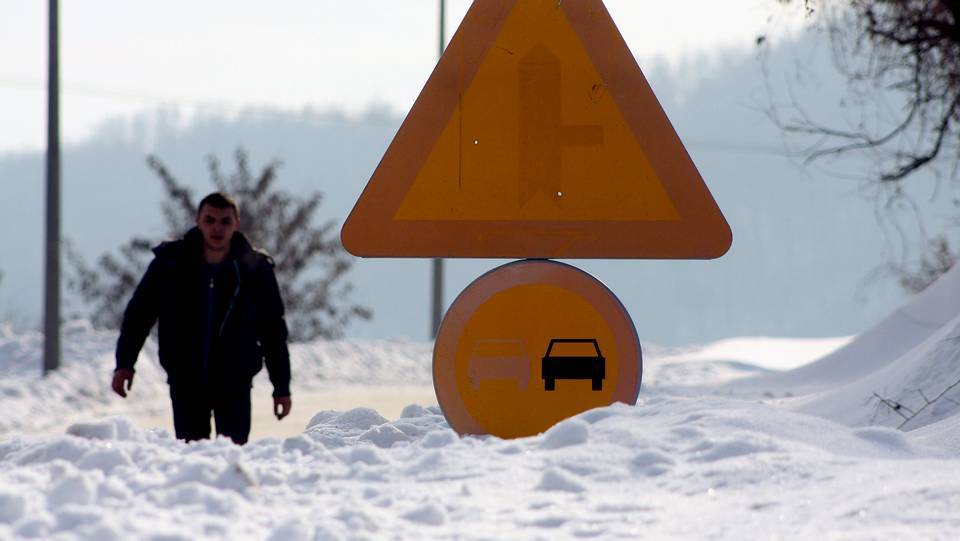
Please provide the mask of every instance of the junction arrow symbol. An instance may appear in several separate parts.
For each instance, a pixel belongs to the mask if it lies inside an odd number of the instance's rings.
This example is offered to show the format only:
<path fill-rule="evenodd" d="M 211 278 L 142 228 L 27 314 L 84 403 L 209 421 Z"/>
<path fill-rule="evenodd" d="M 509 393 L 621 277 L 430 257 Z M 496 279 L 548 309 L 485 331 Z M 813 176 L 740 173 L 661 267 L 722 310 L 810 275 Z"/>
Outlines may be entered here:
<path fill-rule="evenodd" d="M 557 56 L 543 45 L 538 45 L 521 59 L 518 70 L 519 80 L 519 173 L 520 177 L 519 200 L 521 207 L 540 191 L 559 203 L 562 193 L 562 148 L 567 147 L 598 146 L 603 143 L 603 127 L 598 125 L 566 125 L 562 124 L 561 92 L 562 88 L 561 63 Z"/>

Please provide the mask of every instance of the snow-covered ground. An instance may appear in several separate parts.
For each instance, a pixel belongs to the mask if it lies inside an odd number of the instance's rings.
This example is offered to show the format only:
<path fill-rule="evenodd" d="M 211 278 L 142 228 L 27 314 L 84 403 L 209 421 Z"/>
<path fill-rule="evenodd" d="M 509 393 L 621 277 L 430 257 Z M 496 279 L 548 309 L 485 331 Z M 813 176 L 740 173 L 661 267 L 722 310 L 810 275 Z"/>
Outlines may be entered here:
<path fill-rule="evenodd" d="M 185 445 L 148 421 L 169 416 L 164 380 L 149 345 L 139 363 L 132 396 L 123 402 L 107 389 L 115 335 L 72 322 L 65 331 L 65 367 L 44 380 L 39 377 L 41 336 L 0 329 L 0 539 L 478 539 L 956 539 L 960 524 L 960 402 L 960 374 L 960 269 L 955 269 L 882 322 L 857 337 L 822 340 L 739 338 L 693 348 L 645 351 L 644 385 L 637 406 L 616 405 L 583 413 L 538 436 L 516 440 L 455 436 L 430 398 L 430 344 L 396 342 L 321 342 L 294 346 L 294 407 L 319 404 L 340 392 L 341 412 L 320 406 L 304 412 L 305 426 L 263 421 L 263 435 L 241 449 L 222 439 Z M 413 390 L 425 399 L 394 413 L 398 389 Z M 258 378 L 254 392 L 269 397 L 269 383 Z"/>

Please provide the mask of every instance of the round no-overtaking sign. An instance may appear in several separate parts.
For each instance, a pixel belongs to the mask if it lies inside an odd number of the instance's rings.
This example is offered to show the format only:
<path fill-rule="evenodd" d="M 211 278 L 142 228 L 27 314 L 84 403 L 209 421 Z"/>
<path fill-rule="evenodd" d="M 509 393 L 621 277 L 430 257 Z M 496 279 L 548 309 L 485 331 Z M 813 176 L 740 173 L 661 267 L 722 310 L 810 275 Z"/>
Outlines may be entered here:
<path fill-rule="evenodd" d="M 565 264 L 544 260 L 525 260 L 504 265 L 475 280 L 454 302 L 440 327 L 434 351 L 434 382 L 440 406 L 452 428 L 462 434 L 490 434 L 506 438 L 538 434 L 563 419 L 593 408 L 620 402 L 636 404 L 642 373 L 641 349 L 633 322 L 619 300 L 603 284 L 584 272 Z"/>

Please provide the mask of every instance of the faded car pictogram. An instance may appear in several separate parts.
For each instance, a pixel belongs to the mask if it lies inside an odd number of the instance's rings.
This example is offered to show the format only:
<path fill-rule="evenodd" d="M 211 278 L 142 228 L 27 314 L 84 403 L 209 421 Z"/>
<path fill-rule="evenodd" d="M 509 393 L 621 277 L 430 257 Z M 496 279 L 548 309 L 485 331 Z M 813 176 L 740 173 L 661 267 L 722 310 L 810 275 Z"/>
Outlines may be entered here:
<path fill-rule="evenodd" d="M 481 382 L 487 380 L 512 380 L 516 381 L 518 388 L 523 390 L 528 387 L 531 376 L 530 360 L 524 341 L 517 339 L 491 339 L 487 340 L 478 340 L 468 361 L 468 376 L 473 390 L 479 390 Z"/>

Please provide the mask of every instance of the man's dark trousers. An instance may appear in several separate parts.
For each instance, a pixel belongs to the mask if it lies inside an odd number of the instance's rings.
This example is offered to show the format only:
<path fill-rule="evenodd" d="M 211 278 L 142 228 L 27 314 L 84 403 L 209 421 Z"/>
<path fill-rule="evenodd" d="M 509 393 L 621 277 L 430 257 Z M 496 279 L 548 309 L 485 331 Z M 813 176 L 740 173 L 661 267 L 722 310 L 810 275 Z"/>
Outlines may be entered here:
<path fill-rule="evenodd" d="M 173 409 L 174 426 L 177 439 L 191 441 L 210 438 L 211 429 L 211 414 L 213 415 L 217 434 L 228 437 L 237 444 L 245 444 L 248 440 L 251 424 L 251 408 L 250 387 L 242 388 L 226 388 L 211 381 L 207 378 L 170 383 L 170 393 Z"/>

